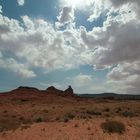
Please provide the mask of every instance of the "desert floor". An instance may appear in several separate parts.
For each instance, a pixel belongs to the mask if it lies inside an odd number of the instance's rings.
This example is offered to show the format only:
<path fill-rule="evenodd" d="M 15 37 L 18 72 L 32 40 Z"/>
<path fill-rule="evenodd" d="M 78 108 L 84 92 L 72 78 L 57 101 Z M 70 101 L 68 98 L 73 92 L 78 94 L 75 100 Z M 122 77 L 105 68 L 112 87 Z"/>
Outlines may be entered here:
<path fill-rule="evenodd" d="M 71 97 L 62 97 L 54 95 L 43 96 L 33 96 L 29 97 L 25 96 L 9 96 L 5 97 L 4 95 L 0 97 L 0 140 L 140 140 L 140 101 L 131 101 L 133 100 L 127 101 L 111 100 L 103 99 L 105 100 L 82 99 L 78 99 Z M 123 125 L 123 128 L 112 124 L 109 125 L 109 130 L 102 127 L 103 123 L 111 122 L 116 121 Z"/>

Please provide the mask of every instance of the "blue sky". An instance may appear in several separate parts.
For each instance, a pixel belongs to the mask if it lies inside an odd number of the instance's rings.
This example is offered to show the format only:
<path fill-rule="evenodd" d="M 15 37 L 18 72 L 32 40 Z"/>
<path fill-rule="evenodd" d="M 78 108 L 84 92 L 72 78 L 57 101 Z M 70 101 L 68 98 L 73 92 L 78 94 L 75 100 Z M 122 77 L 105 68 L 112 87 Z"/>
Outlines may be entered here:
<path fill-rule="evenodd" d="M 116 2 L 113 0 L 99 0 L 98 2 L 94 0 L 87 0 L 86 2 L 82 0 L 42 0 L 38 1 L 30 0 L 0 0 L 0 78 L 0 90 L 1 92 L 10 90 L 22 85 L 23 86 L 32 86 L 41 89 L 45 89 L 49 86 L 52 85 L 63 90 L 69 86 L 67 85 L 72 85 L 76 93 L 92 93 L 111 92 L 135 94 L 139 94 L 140 88 L 139 90 L 140 59 L 139 55 L 140 51 L 140 31 L 137 29 L 140 29 L 140 15 L 139 8 L 140 4 L 139 0 L 131 1 L 127 0 L 123 2 L 120 0 Z"/>

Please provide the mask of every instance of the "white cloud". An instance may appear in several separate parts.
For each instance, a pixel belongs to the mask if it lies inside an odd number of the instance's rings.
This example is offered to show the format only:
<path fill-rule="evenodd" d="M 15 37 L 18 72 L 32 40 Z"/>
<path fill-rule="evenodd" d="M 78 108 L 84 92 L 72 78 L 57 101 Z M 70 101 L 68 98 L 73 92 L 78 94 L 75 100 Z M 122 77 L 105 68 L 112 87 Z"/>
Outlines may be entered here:
<path fill-rule="evenodd" d="M 108 80 L 113 83 L 116 84 L 116 83 L 120 84 L 119 86 L 125 87 L 124 91 L 127 93 L 131 93 L 132 95 L 132 93 L 139 94 L 140 89 L 139 84 L 140 86 L 140 79 L 139 81 L 140 75 L 140 61 L 135 61 L 137 62 L 129 63 L 122 63 L 113 68 L 108 74 Z"/>
<path fill-rule="evenodd" d="M 72 7 L 64 7 L 60 14 L 60 16 L 58 18 L 59 22 L 63 23 L 67 23 L 68 22 L 73 21 L 74 17 L 74 13 L 72 12 L 74 12 Z"/>
<path fill-rule="evenodd" d="M 109 6 L 110 8 L 110 5 L 107 1 L 103 0 L 97 0 L 99 1 L 95 0 L 90 0 L 93 2 L 91 2 L 89 7 L 87 8 L 90 10 L 90 14 L 88 20 L 88 21 L 92 22 L 97 20 L 97 18 L 99 18 L 102 14 L 105 15 L 105 14 L 108 9 Z"/>
<path fill-rule="evenodd" d="M 3 52 L 10 52 L 11 54 L 19 59 L 23 59 L 31 68 L 36 67 L 40 67 L 46 70 L 47 71 L 59 69 L 64 69 L 62 68 L 69 69 L 75 67 L 85 63 L 85 57 L 84 59 L 85 54 L 84 50 L 86 49 L 82 44 L 81 40 L 77 39 L 79 35 L 78 31 L 76 29 L 72 28 L 67 29 L 63 31 L 59 30 L 56 30 L 53 25 L 46 21 L 42 19 L 32 19 L 27 16 L 22 17 L 24 26 L 21 26 L 21 22 L 20 24 L 18 20 L 10 19 L 1 15 L 0 18 L 0 30 L 2 31 L 0 35 L 0 50 Z"/>
<path fill-rule="evenodd" d="M 99 77 L 94 77 L 93 75 L 83 74 L 81 73 L 77 75 L 72 77 L 68 77 L 65 81 L 65 84 L 70 85 L 73 87 L 76 93 L 87 93 L 92 94 L 97 93 L 95 94 L 100 93 L 104 93 L 104 92 L 108 93 L 110 92 L 119 93 L 124 93 L 124 89 L 118 88 L 120 86 L 115 83 L 115 85 L 112 81 L 112 83 L 108 81 L 106 81 L 103 79 L 97 78 Z"/>
<path fill-rule="evenodd" d="M 0 14 L 0 51 L 2 54 L 9 53 L 15 58 L 16 63 L 20 64 L 19 60 L 23 59 L 25 67 L 22 69 L 26 69 L 27 71 L 22 73 L 28 73 L 27 70 L 33 78 L 35 73 L 28 69 L 32 69 L 38 67 L 48 71 L 60 69 L 68 69 L 77 67 L 81 65 L 93 65 L 94 68 L 98 69 L 113 68 L 108 75 L 108 83 L 102 83 L 104 90 L 110 84 L 117 92 L 117 87 L 124 83 L 122 89 L 118 88 L 123 92 L 125 90 L 135 89 L 135 94 L 139 88 L 137 85 L 139 82 L 138 78 L 140 74 L 136 68 L 134 68 L 140 61 L 140 17 L 140 7 L 140 2 L 136 0 L 133 2 L 129 0 L 124 2 L 120 0 L 116 2 L 117 1 L 110 0 L 106 1 L 102 0 L 99 1 L 91 0 L 90 3 L 84 10 L 87 10 L 90 17 L 90 21 L 96 20 L 98 17 L 104 13 L 106 17 L 103 22 L 103 27 L 94 27 L 91 31 L 87 31 L 86 27 L 80 27 L 78 30 L 75 26 L 74 19 L 74 9 L 70 6 L 64 6 L 58 17 L 57 16 L 58 20 L 55 24 L 59 27 L 64 26 L 66 29 L 55 28 L 52 24 L 45 20 L 41 19 L 33 19 L 27 16 L 22 16 L 22 22 L 14 19 L 10 19 Z M 86 85 L 87 82 L 90 86 L 93 81 L 90 76 L 81 74 L 75 77 L 71 82 L 81 85 Z M 8 58 L 3 58 L 7 63 L 9 62 Z M 4 68 L 10 69 L 11 65 Z M 13 67 L 11 71 L 15 72 Z M 114 84 L 113 86 L 113 82 L 118 82 Z M 93 90 L 91 87 L 88 88 Z M 132 71 L 128 71 L 128 69 Z"/>
<path fill-rule="evenodd" d="M 23 6 L 25 4 L 25 0 L 17 0 L 17 2 L 19 6 Z"/>
<path fill-rule="evenodd" d="M 0 13 L 2 13 L 2 6 L 0 4 Z"/>
<path fill-rule="evenodd" d="M 75 17 L 74 16 L 74 9 L 70 6 L 66 6 L 64 7 L 63 7 L 62 11 L 61 11 L 59 16 L 57 17 L 58 21 L 57 23 L 56 21 L 56 26 L 59 27 L 60 27 L 73 22 Z"/>
<path fill-rule="evenodd" d="M 139 4 L 140 3 L 139 0 L 116 0 L 118 1 L 114 0 L 110 0 L 115 7 L 119 7 L 125 4 L 130 3 L 130 4 L 135 3 Z"/>
<path fill-rule="evenodd" d="M 82 87 L 85 86 L 89 86 L 93 81 L 93 77 L 90 75 L 82 74 L 82 73 L 78 75 L 70 78 L 66 78 L 70 81 L 71 81 L 71 82 L 73 85 Z"/>
<path fill-rule="evenodd" d="M 94 85 L 94 80 L 95 80 L 93 76 L 92 75 L 84 74 L 81 73 L 72 77 L 67 77 L 65 81 L 65 84 L 70 85 L 72 86 L 76 93 L 78 92 L 83 93 L 87 93 L 87 92 L 91 93 L 93 90 L 91 92 L 90 88 Z"/>
<path fill-rule="evenodd" d="M 0 58 L 0 68 L 3 68 L 13 72 L 17 75 L 23 78 L 31 78 L 36 77 L 36 75 L 33 71 L 29 70 L 27 66 L 24 64 L 18 63 L 15 59 L 11 58 L 6 59 Z"/>

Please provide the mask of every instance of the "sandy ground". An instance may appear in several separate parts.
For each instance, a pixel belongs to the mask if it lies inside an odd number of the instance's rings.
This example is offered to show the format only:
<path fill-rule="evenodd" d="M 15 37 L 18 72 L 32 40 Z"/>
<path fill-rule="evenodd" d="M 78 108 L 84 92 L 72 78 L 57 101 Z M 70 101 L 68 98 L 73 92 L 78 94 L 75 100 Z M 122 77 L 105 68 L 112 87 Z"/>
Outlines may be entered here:
<path fill-rule="evenodd" d="M 120 118 L 116 117 L 118 118 L 111 118 L 117 120 L 118 120 L 126 124 L 126 132 L 123 134 L 109 134 L 105 132 L 104 133 L 100 127 L 101 122 L 104 122 L 105 120 L 106 119 L 97 118 L 90 120 L 72 120 L 66 123 L 62 122 L 45 122 L 31 125 L 30 128 L 24 129 L 22 129 L 20 128 L 14 131 L 10 131 L 6 132 L 0 134 L 0 140 L 140 140 L 140 121 L 138 121 L 139 118 L 131 118 L 124 119 Z"/>
<path fill-rule="evenodd" d="M 67 97 L 63 97 L 55 95 L 45 95 L 38 93 L 30 93 L 23 91 L 23 93 L 14 93 L 6 95 L 1 95 L 0 98 L 0 140 L 140 140 L 140 102 L 135 100 L 136 101 L 128 100 L 130 101 L 108 100 L 91 100 Z M 123 123 L 125 126 L 125 132 L 122 134 L 115 133 L 109 134 L 111 133 L 106 132 L 102 129 L 101 124 L 110 120 L 114 120 Z M 64 120 L 68 118 L 68 121 Z"/>

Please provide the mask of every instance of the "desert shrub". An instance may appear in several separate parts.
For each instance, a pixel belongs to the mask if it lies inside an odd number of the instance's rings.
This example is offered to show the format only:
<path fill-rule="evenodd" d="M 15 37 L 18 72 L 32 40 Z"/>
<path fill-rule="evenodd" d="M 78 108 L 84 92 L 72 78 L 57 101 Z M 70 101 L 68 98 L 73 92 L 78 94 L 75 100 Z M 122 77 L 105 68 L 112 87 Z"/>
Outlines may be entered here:
<path fill-rule="evenodd" d="M 76 127 L 76 128 L 80 126 L 77 124 L 75 124 L 74 127 Z"/>
<path fill-rule="evenodd" d="M 80 115 L 79 118 L 82 119 L 87 119 L 89 117 L 85 115 Z"/>
<path fill-rule="evenodd" d="M 36 122 L 39 123 L 43 121 L 41 117 L 40 117 L 36 119 Z"/>
<path fill-rule="evenodd" d="M 102 113 L 101 112 L 97 112 L 93 110 L 87 110 L 86 113 L 90 115 L 102 115 Z"/>
<path fill-rule="evenodd" d="M 23 117 L 19 117 L 20 122 L 21 121 L 26 119 Z"/>
<path fill-rule="evenodd" d="M 124 111 L 123 113 L 122 111 L 122 115 L 125 117 L 135 117 L 137 115 L 133 112 Z"/>
<path fill-rule="evenodd" d="M 59 121 L 60 119 L 60 117 L 56 117 L 56 121 Z"/>
<path fill-rule="evenodd" d="M 117 107 L 117 111 L 119 111 L 119 112 L 123 110 L 119 107 L 118 109 Z"/>
<path fill-rule="evenodd" d="M 18 117 L 15 115 L 10 116 L 13 118 L 14 118 Z"/>
<path fill-rule="evenodd" d="M 55 109 L 55 106 L 53 106 L 52 109 Z"/>
<path fill-rule="evenodd" d="M 43 110 L 44 113 L 49 113 L 49 111 L 47 110 Z"/>
<path fill-rule="evenodd" d="M 64 118 L 63 120 L 65 123 L 69 121 L 69 119 L 68 118 Z"/>
<path fill-rule="evenodd" d="M 104 114 L 105 117 L 110 117 L 110 114 L 106 114 L 108 113 Z"/>
<path fill-rule="evenodd" d="M 117 133 L 122 134 L 125 130 L 125 125 L 123 123 L 116 121 L 109 121 L 105 122 L 101 124 L 101 128 L 106 132 L 111 133 Z"/>
<path fill-rule="evenodd" d="M 87 130 L 91 130 L 92 129 L 88 126 Z"/>
<path fill-rule="evenodd" d="M 24 99 L 19 100 L 22 102 L 28 102 L 30 100 Z"/>
<path fill-rule="evenodd" d="M 4 110 L 3 113 L 8 113 L 8 111 L 6 110 Z"/>
<path fill-rule="evenodd" d="M 103 111 L 108 112 L 111 110 L 108 108 L 107 108 Z"/>
<path fill-rule="evenodd" d="M 119 113 L 118 109 L 117 111 L 116 109 L 116 113 Z"/>
<path fill-rule="evenodd" d="M 80 110 L 85 110 L 87 108 L 81 107 Z"/>
<path fill-rule="evenodd" d="M 74 119 L 75 115 L 70 113 L 66 113 L 68 114 L 65 114 L 65 117 L 69 119 Z"/>
<path fill-rule="evenodd" d="M 63 118 L 63 121 L 66 122 L 67 122 L 75 117 L 76 116 L 70 113 L 66 113 Z"/>

